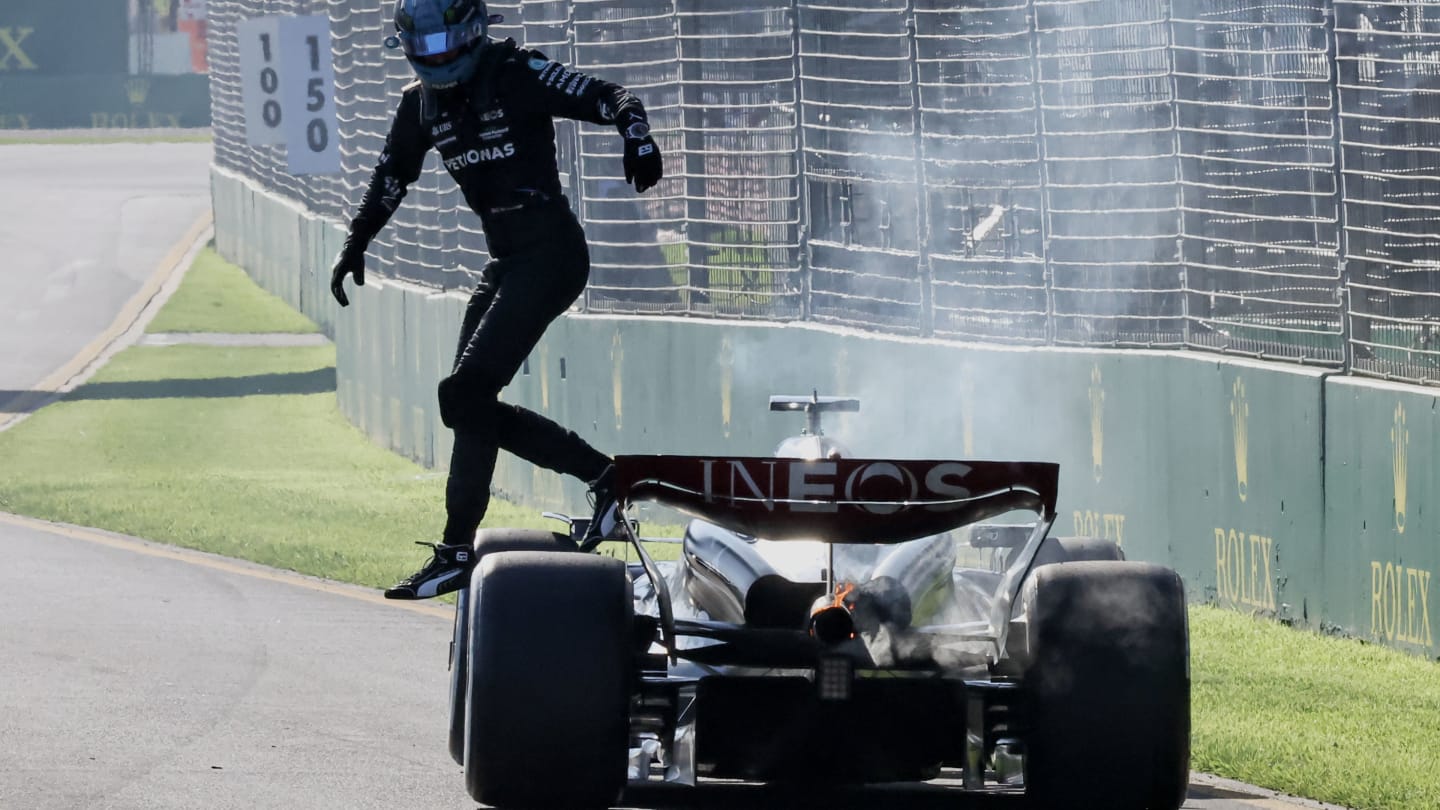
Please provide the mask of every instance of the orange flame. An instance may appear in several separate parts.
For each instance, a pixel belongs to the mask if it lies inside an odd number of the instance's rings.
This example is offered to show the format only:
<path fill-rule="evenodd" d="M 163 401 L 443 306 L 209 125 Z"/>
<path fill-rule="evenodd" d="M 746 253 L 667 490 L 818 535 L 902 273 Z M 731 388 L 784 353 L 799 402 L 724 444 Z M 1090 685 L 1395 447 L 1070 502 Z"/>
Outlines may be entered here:
<path fill-rule="evenodd" d="M 846 608 L 845 599 L 855 590 L 856 586 L 851 582 L 846 582 L 837 586 L 831 604 L 817 607 L 812 611 L 812 615 L 817 614 L 823 610 L 831 608 Z"/>

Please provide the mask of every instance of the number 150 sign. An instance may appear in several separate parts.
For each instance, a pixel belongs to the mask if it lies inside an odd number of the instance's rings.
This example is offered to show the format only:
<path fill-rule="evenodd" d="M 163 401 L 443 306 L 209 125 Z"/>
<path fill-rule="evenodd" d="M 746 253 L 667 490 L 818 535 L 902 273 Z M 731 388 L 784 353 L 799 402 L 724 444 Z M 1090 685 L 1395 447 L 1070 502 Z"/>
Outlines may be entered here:
<path fill-rule="evenodd" d="M 334 70 L 331 58 L 329 20 L 327 16 L 254 17 L 238 24 L 239 50 L 247 141 L 254 146 L 287 145 L 289 171 L 293 174 L 337 173 L 341 170 L 334 95 Z"/>

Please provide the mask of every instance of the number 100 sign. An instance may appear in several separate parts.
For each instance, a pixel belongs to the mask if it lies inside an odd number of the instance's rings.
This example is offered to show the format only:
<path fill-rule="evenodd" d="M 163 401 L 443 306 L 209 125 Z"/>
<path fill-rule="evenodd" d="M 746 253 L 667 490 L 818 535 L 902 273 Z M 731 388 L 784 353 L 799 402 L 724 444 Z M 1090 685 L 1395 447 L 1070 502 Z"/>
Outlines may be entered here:
<path fill-rule="evenodd" d="M 287 145 L 289 171 L 293 174 L 337 173 L 341 170 L 334 95 L 334 71 L 331 56 L 329 20 L 327 16 L 256 17 L 241 21 L 237 27 L 247 141 L 255 146 Z"/>

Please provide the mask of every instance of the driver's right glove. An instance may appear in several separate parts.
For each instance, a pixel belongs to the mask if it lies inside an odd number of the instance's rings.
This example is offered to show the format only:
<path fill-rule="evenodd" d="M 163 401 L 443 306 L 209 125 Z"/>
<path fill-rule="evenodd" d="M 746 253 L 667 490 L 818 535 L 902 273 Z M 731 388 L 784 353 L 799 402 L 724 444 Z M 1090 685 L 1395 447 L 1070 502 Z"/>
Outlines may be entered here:
<path fill-rule="evenodd" d="M 662 158 L 658 146 L 651 135 L 649 125 L 642 121 L 630 125 L 625 134 L 623 161 L 624 174 L 626 183 L 633 183 L 637 193 L 642 193 L 658 184 L 664 175 Z"/>
<path fill-rule="evenodd" d="M 332 272 L 331 291 L 340 306 L 345 307 L 350 304 L 344 288 L 343 282 L 346 275 L 351 276 L 357 286 L 364 286 L 365 252 L 364 248 L 347 243 L 335 260 Z"/>

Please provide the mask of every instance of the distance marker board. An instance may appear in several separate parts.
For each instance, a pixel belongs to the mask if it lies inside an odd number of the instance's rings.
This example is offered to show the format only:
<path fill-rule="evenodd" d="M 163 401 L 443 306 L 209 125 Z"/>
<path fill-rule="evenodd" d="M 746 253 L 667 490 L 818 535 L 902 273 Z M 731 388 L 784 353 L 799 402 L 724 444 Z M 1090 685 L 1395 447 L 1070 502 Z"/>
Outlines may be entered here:
<path fill-rule="evenodd" d="M 289 172 L 294 175 L 339 173 L 341 169 L 334 86 L 329 16 L 273 16 L 242 20 L 237 27 L 247 143 L 256 146 L 286 146 Z"/>

